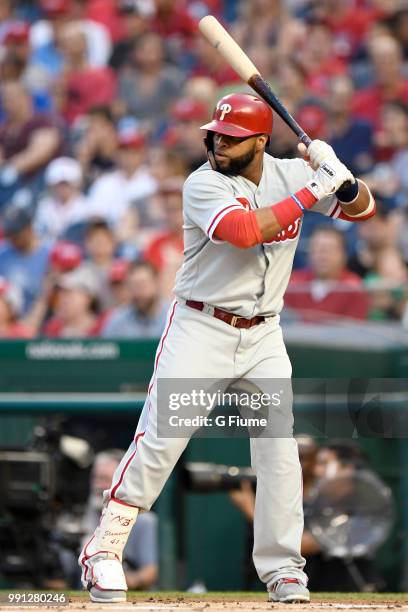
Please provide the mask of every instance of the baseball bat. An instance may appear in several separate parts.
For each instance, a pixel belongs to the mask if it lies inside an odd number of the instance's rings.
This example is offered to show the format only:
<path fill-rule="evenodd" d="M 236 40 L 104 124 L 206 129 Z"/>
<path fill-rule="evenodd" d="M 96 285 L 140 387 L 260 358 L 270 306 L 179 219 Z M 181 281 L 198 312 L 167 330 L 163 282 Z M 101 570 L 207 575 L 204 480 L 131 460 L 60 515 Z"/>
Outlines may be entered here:
<path fill-rule="evenodd" d="M 208 15 L 199 20 L 199 28 L 201 32 L 211 45 L 216 49 L 243 80 L 251 86 L 253 90 L 259 94 L 283 120 L 292 130 L 307 148 L 311 142 L 311 139 L 300 126 L 275 94 L 249 58 L 214 16 Z"/>

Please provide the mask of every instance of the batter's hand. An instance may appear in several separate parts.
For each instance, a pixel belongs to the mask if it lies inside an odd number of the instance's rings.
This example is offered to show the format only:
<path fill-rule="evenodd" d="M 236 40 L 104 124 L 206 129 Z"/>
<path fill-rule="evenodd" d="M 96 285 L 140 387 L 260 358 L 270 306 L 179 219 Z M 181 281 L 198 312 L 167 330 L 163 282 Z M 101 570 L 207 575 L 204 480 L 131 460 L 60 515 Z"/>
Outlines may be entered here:
<path fill-rule="evenodd" d="M 335 156 L 334 158 L 328 159 L 321 164 L 311 180 L 305 185 L 315 196 L 319 200 L 334 193 L 346 182 L 355 183 L 355 178 L 345 165 L 340 162 Z"/>
<path fill-rule="evenodd" d="M 325 142 L 317 139 L 312 141 L 308 148 L 302 143 L 298 143 L 298 149 L 301 154 L 309 163 L 312 169 L 316 171 L 323 162 L 334 158 L 338 160 L 334 150 L 330 145 Z"/>

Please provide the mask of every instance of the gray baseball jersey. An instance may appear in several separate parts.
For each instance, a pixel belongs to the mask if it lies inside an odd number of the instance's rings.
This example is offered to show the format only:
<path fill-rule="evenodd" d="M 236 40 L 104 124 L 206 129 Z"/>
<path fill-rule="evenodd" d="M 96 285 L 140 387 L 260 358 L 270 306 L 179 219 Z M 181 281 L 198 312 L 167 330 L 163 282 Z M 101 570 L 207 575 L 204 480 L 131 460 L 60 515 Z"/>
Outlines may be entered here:
<path fill-rule="evenodd" d="M 185 183 L 183 192 L 184 208 L 184 235 L 185 253 L 183 267 L 178 271 L 174 292 L 180 299 L 201 301 L 248 318 L 258 315 L 270 316 L 281 311 L 283 304 L 283 297 L 288 284 L 301 228 L 301 218 L 286 230 L 282 230 L 272 241 L 246 249 L 239 249 L 230 244 L 216 239 L 214 235 L 217 225 L 226 214 L 235 209 L 254 209 L 271 205 L 278 202 L 304 187 L 313 175 L 313 171 L 303 159 L 277 159 L 265 153 L 262 177 L 258 186 L 242 176 L 226 176 L 213 170 L 208 162 L 204 164 L 189 176 Z M 337 198 L 331 195 L 319 201 L 312 210 L 332 217 L 336 211 Z"/>

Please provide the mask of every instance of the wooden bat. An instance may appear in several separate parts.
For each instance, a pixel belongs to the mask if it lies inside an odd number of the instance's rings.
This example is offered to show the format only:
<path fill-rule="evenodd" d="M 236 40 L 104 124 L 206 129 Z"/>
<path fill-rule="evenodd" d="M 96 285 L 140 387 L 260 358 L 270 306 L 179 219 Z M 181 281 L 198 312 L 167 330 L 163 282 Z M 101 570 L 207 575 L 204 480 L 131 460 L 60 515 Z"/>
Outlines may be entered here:
<path fill-rule="evenodd" d="M 201 32 L 211 45 L 216 48 L 228 63 L 237 73 L 241 78 L 251 86 L 253 90 L 261 96 L 284 121 L 307 147 L 311 144 L 311 139 L 296 121 L 272 90 L 267 82 L 263 79 L 258 70 L 249 58 L 214 16 L 209 15 L 202 18 L 199 23 L 199 28 Z"/>

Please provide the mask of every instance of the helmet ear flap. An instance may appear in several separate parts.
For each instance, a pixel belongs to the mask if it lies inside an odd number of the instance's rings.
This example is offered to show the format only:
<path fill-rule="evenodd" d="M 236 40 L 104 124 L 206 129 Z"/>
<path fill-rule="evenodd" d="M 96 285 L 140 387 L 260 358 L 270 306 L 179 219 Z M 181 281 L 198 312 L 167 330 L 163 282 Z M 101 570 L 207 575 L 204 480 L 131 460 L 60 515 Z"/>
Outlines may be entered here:
<path fill-rule="evenodd" d="M 217 169 L 216 168 L 214 156 L 214 132 L 210 131 L 207 131 L 207 134 L 203 141 L 206 147 L 207 151 L 207 157 L 210 164 L 213 170 Z"/>
<path fill-rule="evenodd" d="M 214 148 L 214 132 L 210 131 L 207 131 L 207 135 L 206 136 L 203 140 L 204 143 L 208 152 L 213 152 Z"/>

